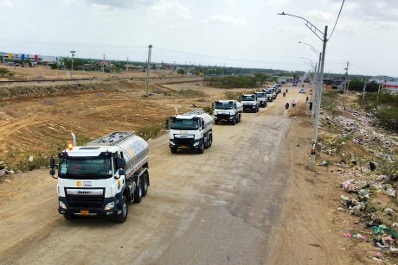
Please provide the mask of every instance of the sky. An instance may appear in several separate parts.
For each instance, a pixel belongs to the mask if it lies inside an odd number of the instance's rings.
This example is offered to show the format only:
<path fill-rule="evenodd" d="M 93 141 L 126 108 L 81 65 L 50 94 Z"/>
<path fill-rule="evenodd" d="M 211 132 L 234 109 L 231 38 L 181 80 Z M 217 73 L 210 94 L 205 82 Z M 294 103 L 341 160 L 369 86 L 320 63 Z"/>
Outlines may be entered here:
<path fill-rule="evenodd" d="M 324 73 L 344 73 L 348 63 L 348 74 L 373 76 L 382 75 L 398 77 L 398 0 L 201 0 L 0 0 L 0 52 L 35 54 L 67 57 L 71 55 L 70 51 L 76 51 L 75 58 L 84 58 L 137 61 L 145 62 L 148 57 L 148 46 L 152 45 L 151 61 L 161 63 L 196 65 L 277 69 L 289 71 L 313 71 L 323 47 L 325 30 L 327 25 Z M 305 25 L 306 20 L 317 29 L 317 35 Z M 277 15 L 282 12 L 290 15 Z"/>

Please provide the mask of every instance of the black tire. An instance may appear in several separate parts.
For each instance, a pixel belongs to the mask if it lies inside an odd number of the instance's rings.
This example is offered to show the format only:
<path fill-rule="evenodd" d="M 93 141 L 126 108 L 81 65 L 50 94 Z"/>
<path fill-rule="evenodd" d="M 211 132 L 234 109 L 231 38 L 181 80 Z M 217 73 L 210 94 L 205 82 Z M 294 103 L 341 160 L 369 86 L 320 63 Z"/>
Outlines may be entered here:
<path fill-rule="evenodd" d="M 198 153 L 201 154 L 203 154 L 204 150 L 204 145 L 203 140 L 204 139 L 200 140 L 200 144 L 198 149 Z"/>
<path fill-rule="evenodd" d="M 134 203 L 140 203 L 142 199 L 143 193 L 142 181 L 141 178 L 138 178 L 137 181 L 138 182 L 136 188 L 134 192 Z"/>
<path fill-rule="evenodd" d="M 128 206 L 127 197 L 125 196 L 122 197 L 123 201 L 122 206 L 121 213 L 115 217 L 115 221 L 119 223 L 124 223 L 126 221 L 128 214 Z"/>
<path fill-rule="evenodd" d="M 238 117 L 238 123 L 242 122 L 241 121 L 241 114 L 239 114 Z"/>
<path fill-rule="evenodd" d="M 236 125 L 237 122 L 236 119 L 237 118 L 233 119 L 232 124 L 235 125 Z"/>
<path fill-rule="evenodd" d="M 204 149 L 210 148 L 209 147 L 209 135 L 208 135 L 204 144 Z"/>
<path fill-rule="evenodd" d="M 209 147 L 211 147 L 213 139 L 212 134 L 210 134 L 209 137 Z"/>
<path fill-rule="evenodd" d="M 171 153 L 176 153 L 177 152 L 177 148 L 173 147 L 170 148 Z"/>
<path fill-rule="evenodd" d="M 147 195 L 149 185 L 149 181 L 148 179 L 149 177 L 147 173 L 144 173 L 142 177 L 142 195 L 143 197 Z"/>

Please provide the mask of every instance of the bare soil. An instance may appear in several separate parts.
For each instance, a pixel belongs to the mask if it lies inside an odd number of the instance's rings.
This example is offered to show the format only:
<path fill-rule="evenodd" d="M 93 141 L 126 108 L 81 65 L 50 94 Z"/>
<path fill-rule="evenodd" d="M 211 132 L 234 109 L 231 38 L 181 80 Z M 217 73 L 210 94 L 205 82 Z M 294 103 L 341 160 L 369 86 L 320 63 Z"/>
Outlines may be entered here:
<path fill-rule="evenodd" d="M 148 196 L 131 210 L 128 221 L 122 226 L 91 220 L 66 221 L 57 213 L 56 182 L 48 175 L 48 169 L 37 169 L 24 173 L 0 176 L 0 264 L 100 264 L 291 264 L 373 264 L 372 256 L 378 251 L 366 242 L 343 238 L 344 232 L 358 222 L 356 218 L 338 210 L 341 191 L 339 180 L 333 172 L 335 167 L 317 167 L 316 172 L 307 169 L 313 127 L 305 103 L 305 95 L 299 95 L 297 88 L 290 87 L 286 99 L 281 96 L 258 114 L 245 114 L 245 119 L 232 130 L 226 126 L 216 127 L 219 140 L 200 158 L 184 155 L 171 156 L 167 146 L 167 135 L 162 133 L 150 142 L 150 151 L 152 183 Z M 139 131 L 146 127 L 163 126 L 164 120 L 175 112 L 176 107 L 180 112 L 196 107 L 208 107 L 215 99 L 223 97 L 226 90 L 205 87 L 201 82 L 167 85 L 152 84 L 150 97 L 145 97 L 144 84 L 141 80 L 115 81 L 104 85 L 100 82 L 91 90 L 65 92 L 61 89 L 53 93 L 22 97 L 10 96 L 0 102 L 0 159 L 10 166 L 31 162 L 28 158 L 48 160 L 70 137 L 71 132 L 77 133 L 78 141 L 85 142 L 116 130 Z M 256 138 L 265 137 L 269 143 L 264 150 L 256 150 L 250 161 L 243 162 L 247 150 L 229 145 L 245 142 L 246 135 L 257 130 Z M 54 71 L 43 69 L 23 69 L 22 74 L 31 77 L 54 75 Z M 205 96 L 187 98 L 179 95 L 178 91 L 188 88 L 204 92 Z M 284 110 L 284 103 L 293 99 L 299 103 L 297 109 Z M 227 166 L 229 160 L 239 152 L 240 161 L 235 167 Z M 266 173 L 256 172 L 256 162 L 259 168 L 265 167 L 273 175 L 261 180 Z M 239 256 L 245 244 L 254 248 Z M 222 226 L 235 228 L 225 232 Z M 225 260 L 221 259 L 217 253 L 225 254 Z M 74 76 L 94 75 L 78 73 Z M 189 173 L 193 167 L 198 173 Z M 276 160 L 278 154 L 278 163 L 269 163 Z M 272 189 L 281 189 L 276 194 Z M 215 160 L 219 164 L 212 166 Z M 253 141 L 248 146 L 257 144 Z"/>

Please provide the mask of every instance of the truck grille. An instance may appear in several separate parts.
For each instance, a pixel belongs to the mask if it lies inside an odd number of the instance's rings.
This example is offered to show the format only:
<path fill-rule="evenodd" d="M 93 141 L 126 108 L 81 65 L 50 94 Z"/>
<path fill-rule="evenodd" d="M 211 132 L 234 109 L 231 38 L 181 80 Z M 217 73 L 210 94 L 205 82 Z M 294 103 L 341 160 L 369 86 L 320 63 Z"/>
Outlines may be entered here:
<path fill-rule="evenodd" d="M 217 118 L 220 120 L 229 120 L 230 115 L 226 114 L 217 114 Z"/>
<path fill-rule="evenodd" d="M 180 145 L 187 145 L 187 146 L 195 144 L 194 143 L 194 139 L 192 138 L 175 138 L 174 141 L 175 144 Z"/>
<path fill-rule="evenodd" d="M 102 208 L 103 204 L 104 198 L 103 196 L 81 196 L 71 195 L 67 195 L 67 197 L 68 203 L 70 207 L 85 208 Z"/>

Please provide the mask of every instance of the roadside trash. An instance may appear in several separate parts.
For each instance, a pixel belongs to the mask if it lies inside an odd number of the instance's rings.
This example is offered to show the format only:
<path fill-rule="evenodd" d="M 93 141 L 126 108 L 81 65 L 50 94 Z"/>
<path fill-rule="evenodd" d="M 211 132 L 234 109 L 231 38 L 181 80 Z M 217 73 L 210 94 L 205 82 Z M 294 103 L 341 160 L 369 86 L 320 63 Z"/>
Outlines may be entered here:
<path fill-rule="evenodd" d="M 384 230 L 388 228 L 384 225 L 380 225 L 378 226 L 374 226 L 373 225 L 372 230 L 374 234 L 380 234 L 384 233 Z"/>
<path fill-rule="evenodd" d="M 377 166 L 375 162 L 371 161 L 369 164 L 370 170 L 373 171 L 375 170 Z"/>
<path fill-rule="evenodd" d="M 360 199 L 364 199 L 365 198 L 367 199 L 371 198 L 369 196 L 369 190 L 367 189 L 362 189 L 358 191 L 358 196 Z"/>
<path fill-rule="evenodd" d="M 322 166 L 328 166 L 328 162 L 326 161 L 324 161 L 319 164 L 317 165 Z"/>
<path fill-rule="evenodd" d="M 373 239 L 373 244 L 375 247 L 379 247 L 383 250 L 387 250 L 389 249 L 389 245 L 385 244 L 384 240 L 380 238 L 381 239 Z"/>
<path fill-rule="evenodd" d="M 355 238 L 365 240 L 366 238 L 365 236 L 358 233 L 357 234 L 353 234 L 346 232 L 348 233 L 344 233 L 343 235 L 346 239 L 351 238 Z"/>
<path fill-rule="evenodd" d="M 349 179 L 351 180 L 346 180 L 346 181 L 342 183 L 342 186 L 344 190 L 348 191 L 350 190 L 350 186 L 353 180 Z"/>

